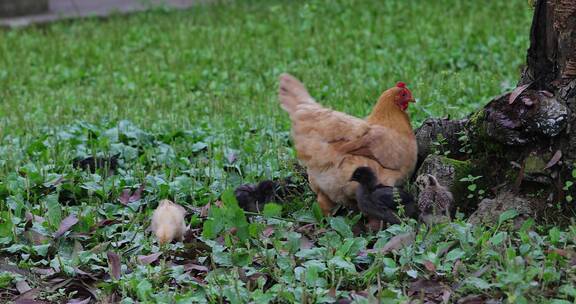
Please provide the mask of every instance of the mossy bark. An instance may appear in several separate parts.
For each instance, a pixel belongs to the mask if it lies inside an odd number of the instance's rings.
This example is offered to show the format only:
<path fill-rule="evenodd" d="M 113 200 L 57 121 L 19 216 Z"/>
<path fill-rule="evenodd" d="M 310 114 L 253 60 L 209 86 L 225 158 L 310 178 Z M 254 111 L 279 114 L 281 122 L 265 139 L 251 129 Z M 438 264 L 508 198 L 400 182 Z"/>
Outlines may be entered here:
<path fill-rule="evenodd" d="M 566 203 L 573 197 L 576 186 L 565 188 L 566 182 L 574 179 L 571 174 L 576 162 L 576 135 L 572 134 L 576 126 L 576 0 L 538 0 L 535 4 L 527 61 L 527 65 L 515 90 L 494 98 L 484 107 L 468 116 L 465 120 L 451 121 L 442 121 L 441 127 L 431 132 L 425 132 L 427 138 L 433 138 L 441 134 L 451 144 L 461 138 L 466 138 L 468 142 L 450 145 L 467 151 L 464 156 L 457 154 L 457 159 L 469 161 L 473 174 L 483 176 L 483 183 L 488 195 L 494 197 L 505 191 L 521 196 L 528 196 L 539 199 L 540 203 Z M 423 155 L 419 155 L 421 162 L 432 149 L 424 149 Z M 428 144 L 419 137 L 422 146 Z M 423 128 L 419 128 L 416 133 L 423 132 Z"/>

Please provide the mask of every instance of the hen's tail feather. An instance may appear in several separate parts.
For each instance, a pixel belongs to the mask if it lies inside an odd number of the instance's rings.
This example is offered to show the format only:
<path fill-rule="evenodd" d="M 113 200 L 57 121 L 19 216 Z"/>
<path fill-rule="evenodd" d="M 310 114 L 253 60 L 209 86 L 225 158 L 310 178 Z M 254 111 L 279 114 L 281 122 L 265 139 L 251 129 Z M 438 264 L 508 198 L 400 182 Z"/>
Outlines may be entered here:
<path fill-rule="evenodd" d="M 283 109 L 290 113 L 294 111 L 299 104 L 304 103 L 314 103 L 314 99 L 310 95 L 304 85 L 297 79 L 291 75 L 286 73 L 280 74 L 279 96 L 280 102 Z"/>

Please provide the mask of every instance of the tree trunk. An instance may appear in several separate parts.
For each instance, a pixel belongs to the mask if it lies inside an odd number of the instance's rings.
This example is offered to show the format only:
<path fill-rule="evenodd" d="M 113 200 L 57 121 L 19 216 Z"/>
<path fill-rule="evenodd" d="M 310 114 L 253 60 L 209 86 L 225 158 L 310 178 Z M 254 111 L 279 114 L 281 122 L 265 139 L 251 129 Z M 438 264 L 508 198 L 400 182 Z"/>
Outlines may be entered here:
<path fill-rule="evenodd" d="M 537 201 L 540 211 L 546 208 L 547 204 L 572 202 L 576 185 L 570 186 L 576 179 L 572 174 L 576 160 L 576 128 L 576 0 L 537 0 L 535 6 L 526 66 L 516 89 L 493 99 L 484 107 L 464 120 L 454 121 L 431 119 L 427 121 L 416 131 L 420 150 L 420 164 L 432 149 L 431 143 L 439 137 L 447 144 L 448 157 L 470 160 L 472 175 L 484 176 L 478 182 L 486 191 L 488 196 L 497 196 L 503 192 L 511 192 Z M 471 201 L 462 200 L 459 204 L 468 204 L 461 209 L 469 209 Z"/>

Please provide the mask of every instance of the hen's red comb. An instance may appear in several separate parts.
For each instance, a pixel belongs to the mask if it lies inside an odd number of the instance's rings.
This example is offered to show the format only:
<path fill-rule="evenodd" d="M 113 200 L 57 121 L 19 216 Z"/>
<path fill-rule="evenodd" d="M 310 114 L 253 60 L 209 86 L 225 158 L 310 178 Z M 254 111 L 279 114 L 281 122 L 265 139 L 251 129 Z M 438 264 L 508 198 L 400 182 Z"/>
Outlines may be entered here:
<path fill-rule="evenodd" d="M 403 82 L 397 82 L 396 86 L 400 88 L 405 88 L 406 86 L 407 85 Z"/>

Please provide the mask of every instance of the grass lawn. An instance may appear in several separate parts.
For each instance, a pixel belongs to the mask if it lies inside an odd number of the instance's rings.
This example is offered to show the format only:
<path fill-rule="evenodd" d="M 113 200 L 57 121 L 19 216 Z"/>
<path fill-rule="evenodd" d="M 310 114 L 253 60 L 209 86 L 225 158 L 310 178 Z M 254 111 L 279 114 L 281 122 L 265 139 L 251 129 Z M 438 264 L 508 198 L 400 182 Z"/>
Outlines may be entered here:
<path fill-rule="evenodd" d="M 289 204 L 268 207 L 263 217 L 245 216 L 233 200 L 232 189 L 243 183 L 291 176 L 297 183 L 306 184 L 297 172 L 286 113 L 279 108 L 277 97 L 278 74 L 287 71 L 299 77 L 322 104 L 360 117 L 367 114 L 381 92 L 399 81 L 406 82 L 418 101 L 409 111 L 415 128 L 431 116 L 462 117 L 486 103 L 493 96 L 514 87 L 526 54 L 532 10 L 526 1 L 415 1 L 243 1 L 194 7 L 186 11 L 155 11 L 103 20 L 82 20 L 16 30 L 0 30 L 0 287 L 0 303 L 15 298 L 28 284 L 38 301 L 57 302 L 91 296 L 102 302 L 120 300 L 124 303 L 146 302 L 317 303 L 346 298 L 361 303 L 405 303 L 408 299 L 438 301 L 444 296 L 454 302 L 466 296 L 515 303 L 575 303 L 576 226 L 558 228 L 527 221 L 520 230 L 511 230 L 513 214 L 508 212 L 497 227 L 472 226 L 463 219 L 435 227 L 426 235 L 418 233 L 414 244 L 392 252 L 378 253 L 394 237 L 418 229 L 414 220 L 393 226 L 377 234 L 358 235 L 352 232 L 358 216 L 322 218 L 309 189 Z M 223 208 L 211 207 L 207 220 L 192 212 L 187 218 L 192 230 L 189 240 L 160 249 L 148 230 L 151 214 L 160 199 L 169 198 L 192 210 L 221 199 Z M 93 173 L 73 165 L 75 158 L 119 156 L 117 170 L 100 169 Z M 143 184 L 143 191 L 124 204 L 121 192 L 135 193 Z"/>

